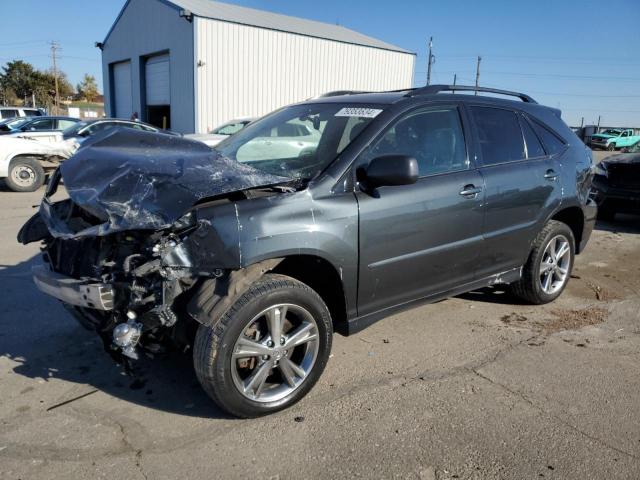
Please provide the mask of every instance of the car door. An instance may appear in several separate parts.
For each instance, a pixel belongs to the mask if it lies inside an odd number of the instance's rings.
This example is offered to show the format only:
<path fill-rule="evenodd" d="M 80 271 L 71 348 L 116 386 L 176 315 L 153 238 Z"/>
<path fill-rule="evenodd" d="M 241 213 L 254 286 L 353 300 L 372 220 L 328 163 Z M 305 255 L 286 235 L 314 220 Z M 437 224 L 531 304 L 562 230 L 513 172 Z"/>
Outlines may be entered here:
<path fill-rule="evenodd" d="M 547 154 L 528 120 L 519 113 L 511 109 L 482 105 L 473 105 L 468 107 L 473 121 L 482 173 L 486 188 L 483 232 L 485 245 L 477 263 L 478 277 L 484 277 L 520 267 L 525 263 L 534 239 L 548 215 L 561 201 L 559 174 L 560 170 L 555 158 Z"/>
<path fill-rule="evenodd" d="M 359 206 L 359 267 L 358 314 L 363 315 L 442 292 L 473 280 L 477 250 L 482 249 L 482 206 L 484 194 L 482 177 L 470 160 L 460 108 L 456 104 L 418 108 L 403 114 L 386 129 L 361 156 L 357 163 L 361 168 L 380 155 L 401 154 L 414 156 L 418 160 L 420 179 L 413 185 L 379 187 L 373 191 L 357 190 L 356 195 Z"/>

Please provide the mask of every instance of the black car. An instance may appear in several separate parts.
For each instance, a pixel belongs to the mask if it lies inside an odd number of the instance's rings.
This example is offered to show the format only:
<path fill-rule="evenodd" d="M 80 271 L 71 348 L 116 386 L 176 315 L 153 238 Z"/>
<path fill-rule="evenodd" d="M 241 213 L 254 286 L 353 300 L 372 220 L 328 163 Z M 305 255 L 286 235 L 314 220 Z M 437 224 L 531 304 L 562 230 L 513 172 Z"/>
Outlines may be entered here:
<path fill-rule="evenodd" d="M 42 291 L 62 301 L 81 323 L 99 334 L 111 355 L 126 363 L 144 351 L 155 355 L 167 348 L 192 349 L 196 374 L 206 392 L 224 409 L 242 418 L 268 414 L 299 401 L 315 384 L 329 359 L 333 331 L 350 334 L 404 309 L 494 284 L 508 284 L 523 301 L 535 304 L 551 302 L 561 294 L 570 278 L 575 256 L 585 248 L 595 223 L 596 208 L 589 196 L 592 179 L 592 154 L 561 119 L 559 110 L 539 105 L 525 94 L 490 89 L 441 85 L 402 91 L 324 97 L 284 107 L 252 123 L 211 150 L 201 142 L 128 129 L 110 130 L 91 138 L 53 175 L 39 212 L 22 227 L 18 238 L 21 243 L 43 242 L 43 264 L 34 270 L 34 282 Z M 292 128 L 302 125 L 310 132 L 306 148 L 286 149 L 275 137 L 289 138 Z M 52 198 L 61 179 L 70 198 L 54 202 Z M 458 94 L 473 90 L 520 99 Z"/>
<path fill-rule="evenodd" d="M 595 173 L 593 184 L 593 196 L 598 205 L 599 217 L 604 220 L 614 220 L 616 213 L 632 213 L 640 214 L 640 141 L 626 149 L 625 153 L 618 154 L 607 157 L 594 167 Z"/>

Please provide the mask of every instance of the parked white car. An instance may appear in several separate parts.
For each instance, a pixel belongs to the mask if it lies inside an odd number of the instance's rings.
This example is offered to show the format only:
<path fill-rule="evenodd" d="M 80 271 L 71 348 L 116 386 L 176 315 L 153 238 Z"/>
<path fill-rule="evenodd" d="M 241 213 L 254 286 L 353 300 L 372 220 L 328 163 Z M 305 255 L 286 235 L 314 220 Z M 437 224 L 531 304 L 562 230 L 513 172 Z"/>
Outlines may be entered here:
<path fill-rule="evenodd" d="M 47 174 L 58 166 L 59 162 L 73 155 L 78 147 L 78 143 L 71 141 L 62 141 L 54 143 L 44 142 L 3 135 L 0 139 L 0 178 L 4 179 L 7 186 L 12 190 L 18 192 L 25 192 L 34 191 L 44 184 Z"/>
<path fill-rule="evenodd" d="M 60 142 L 63 138 L 62 130 L 63 131 L 73 126 L 81 120 L 71 117 L 65 117 L 44 116 L 40 117 L 20 117 L 18 120 L 14 119 L 7 121 L 3 124 L 0 124 L 0 135 L 5 135 L 44 142 Z"/>
<path fill-rule="evenodd" d="M 7 119 L 17 117 L 23 117 L 42 116 L 47 114 L 41 109 L 26 107 L 0 107 L 0 119 Z"/>
<path fill-rule="evenodd" d="M 183 137 L 202 142 L 211 147 L 215 146 L 225 139 L 241 130 L 254 120 L 254 118 L 242 118 L 227 122 L 204 134 L 188 134 Z"/>

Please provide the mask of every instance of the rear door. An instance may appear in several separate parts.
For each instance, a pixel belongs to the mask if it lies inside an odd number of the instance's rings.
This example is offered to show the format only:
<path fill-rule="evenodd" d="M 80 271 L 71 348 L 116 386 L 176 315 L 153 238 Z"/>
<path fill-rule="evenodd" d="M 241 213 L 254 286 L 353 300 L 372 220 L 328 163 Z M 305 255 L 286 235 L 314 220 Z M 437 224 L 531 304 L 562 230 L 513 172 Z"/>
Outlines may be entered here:
<path fill-rule="evenodd" d="M 386 129 L 356 163 L 364 167 L 375 157 L 390 154 L 402 154 L 414 156 L 418 161 L 421 178 L 413 185 L 379 187 L 373 192 L 358 191 L 360 244 L 358 303 L 358 314 L 363 315 L 448 290 L 452 287 L 473 281 L 476 254 L 482 247 L 482 224 L 483 182 L 480 174 L 469 158 L 461 111 L 456 104 L 418 108 L 404 114 Z"/>
<path fill-rule="evenodd" d="M 468 107 L 473 122 L 482 174 L 486 187 L 483 232 L 485 246 L 478 257 L 477 272 L 480 278 L 519 267 L 525 263 L 533 240 L 541 228 L 549 212 L 559 204 L 561 197 L 559 174 L 560 168 L 556 164 L 556 159 L 545 151 L 540 140 L 527 120 L 518 112 L 509 109 L 483 105 L 472 105 Z"/>

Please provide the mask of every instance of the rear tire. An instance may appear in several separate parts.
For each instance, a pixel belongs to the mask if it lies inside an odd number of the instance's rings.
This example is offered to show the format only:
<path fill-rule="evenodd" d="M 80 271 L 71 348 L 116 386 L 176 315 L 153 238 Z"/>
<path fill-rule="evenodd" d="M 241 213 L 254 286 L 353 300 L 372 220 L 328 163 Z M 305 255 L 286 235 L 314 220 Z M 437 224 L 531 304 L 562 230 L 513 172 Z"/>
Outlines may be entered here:
<path fill-rule="evenodd" d="M 200 325 L 197 331 L 193 355 L 196 374 L 204 390 L 222 409 L 238 417 L 249 418 L 269 414 L 293 405 L 307 394 L 319 378 L 328 361 L 332 340 L 332 324 L 329 311 L 320 296 L 308 286 L 290 277 L 273 274 L 266 274 L 246 291 L 221 318 L 210 318 L 210 325 Z M 272 342 L 271 332 L 280 332 L 273 334 L 281 340 Z M 308 332 L 303 336 L 298 336 L 308 327 Z M 292 336 L 297 333 L 297 340 Z"/>
<path fill-rule="evenodd" d="M 31 192 L 35 191 L 43 185 L 46 177 L 44 170 L 37 159 L 28 157 L 16 158 L 9 163 L 8 175 L 5 180 L 8 187 L 15 192 Z"/>
<path fill-rule="evenodd" d="M 609 151 L 615 151 L 616 149 L 616 145 L 615 143 L 611 143 L 605 148 Z"/>
<path fill-rule="evenodd" d="M 540 232 L 534 241 L 527 263 L 524 265 L 521 279 L 512 285 L 512 291 L 518 297 L 532 304 L 545 304 L 553 301 L 561 294 L 568 283 L 574 262 L 575 250 L 575 240 L 571 228 L 562 222 L 550 220 Z M 568 251 L 560 250 L 565 243 Z"/>

